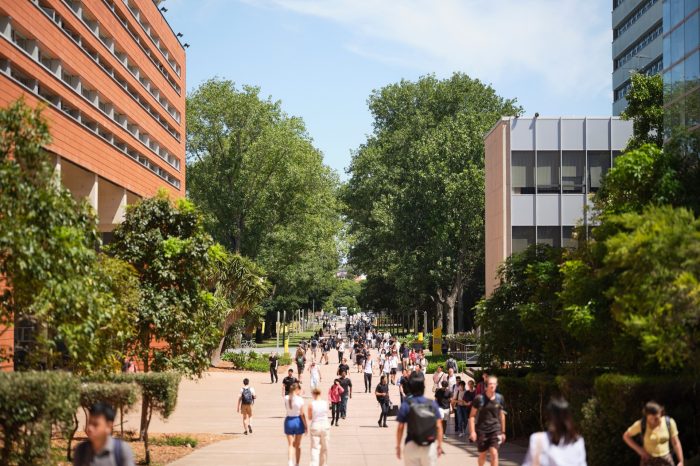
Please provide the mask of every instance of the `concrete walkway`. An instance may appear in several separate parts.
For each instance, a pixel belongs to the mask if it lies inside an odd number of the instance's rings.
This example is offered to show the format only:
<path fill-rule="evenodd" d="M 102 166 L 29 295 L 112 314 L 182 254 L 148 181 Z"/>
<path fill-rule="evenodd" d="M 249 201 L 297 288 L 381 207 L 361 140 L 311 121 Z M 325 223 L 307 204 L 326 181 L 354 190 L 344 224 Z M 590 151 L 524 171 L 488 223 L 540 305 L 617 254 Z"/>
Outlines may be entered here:
<path fill-rule="evenodd" d="M 153 418 L 150 431 L 156 433 L 213 433 L 231 435 L 231 439 L 207 446 L 173 463 L 178 466 L 221 465 L 283 466 L 287 464 L 287 446 L 283 431 L 284 410 L 281 383 L 272 385 L 266 373 L 210 372 L 200 381 L 182 381 L 177 408 L 168 421 Z M 352 368 L 350 374 L 353 384 L 353 397 L 348 404 L 348 418 L 337 427 L 332 427 L 329 463 L 334 466 L 349 465 L 356 466 L 401 465 L 395 456 L 396 418 L 389 418 L 389 428 L 378 428 L 379 407 L 372 393 L 364 393 L 363 377 Z M 445 445 L 445 454 L 439 461 L 440 466 L 470 466 L 477 465 L 475 447 L 462 439 L 451 436 Z M 244 436 L 240 417 L 236 412 L 236 404 L 243 377 L 248 377 L 257 393 L 257 400 L 254 406 L 253 435 Z M 522 448 L 506 443 L 501 451 L 504 465 L 511 466 L 519 464 L 525 454 Z M 327 389 L 334 378 L 337 367 L 337 354 L 334 350 L 330 356 L 331 364 L 322 366 L 322 385 Z M 310 441 L 307 435 L 302 442 L 302 464 L 308 464 Z M 390 386 L 392 400 L 396 405 L 399 401 L 398 387 Z M 138 413 L 130 415 L 129 424 L 132 428 L 137 425 Z M 302 378 L 303 386 L 308 387 L 308 372 Z M 286 372 L 286 368 L 280 368 L 280 383 Z M 375 387 L 379 377 L 375 375 L 372 382 Z"/>

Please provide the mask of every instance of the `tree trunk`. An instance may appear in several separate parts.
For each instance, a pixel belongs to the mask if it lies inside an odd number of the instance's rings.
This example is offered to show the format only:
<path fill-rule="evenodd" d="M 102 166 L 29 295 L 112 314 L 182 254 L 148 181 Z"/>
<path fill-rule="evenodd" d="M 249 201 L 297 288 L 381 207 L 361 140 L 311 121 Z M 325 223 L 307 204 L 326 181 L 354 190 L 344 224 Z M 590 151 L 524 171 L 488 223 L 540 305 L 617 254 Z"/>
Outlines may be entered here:
<path fill-rule="evenodd" d="M 460 332 L 464 331 L 465 324 L 464 307 L 464 294 L 463 289 L 458 293 L 457 310 L 457 331 Z"/>
<path fill-rule="evenodd" d="M 435 317 L 436 327 L 443 328 L 444 330 L 444 319 L 443 306 L 444 300 L 443 291 L 441 288 L 437 290 L 437 296 L 435 300 L 436 307 L 435 310 Z"/>
<path fill-rule="evenodd" d="M 463 288 L 462 277 L 461 271 L 458 271 L 455 275 L 452 286 L 449 293 L 445 299 L 445 304 L 447 317 L 446 334 L 454 334 L 454 324 L 455 316 L 454 312 L 457 299 Z"/>
<path fill-rule="evenodd" d="M 148 423 L 149 399 L 147 396 L 142 396 L 141 416 L 140 423 L 139 436 L 139 440 L 143 441 L 147 433 Z M 147 373 L 149 370 L 149 351 L 147 348 L 146 355 L 143 361 L 144 367 L 143 373 Z"/>
<path fill-rule="evenodd" d="M 213 352 L 211 358 L 211 366 L 217 366 L 221 361 L 221 355 L 223 351 L 223 346 L 226 335 L 228 331 L 233 324 L 240 316 L 238 312 L 231 311 L 227 316 L 224 323 L 222 337 L 218 346 Z"/>

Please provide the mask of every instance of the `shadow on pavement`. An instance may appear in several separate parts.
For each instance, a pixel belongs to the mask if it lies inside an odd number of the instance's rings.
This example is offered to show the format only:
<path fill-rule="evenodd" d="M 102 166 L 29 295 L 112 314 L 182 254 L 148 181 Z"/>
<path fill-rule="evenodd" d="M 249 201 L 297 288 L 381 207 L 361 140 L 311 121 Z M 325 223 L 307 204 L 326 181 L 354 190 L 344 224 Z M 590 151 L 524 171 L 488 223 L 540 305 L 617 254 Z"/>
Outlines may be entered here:
<path fill-rule="evenodd" d="M 526 448 L 507 442 L 502 445 L 499 451 L 499 464 L 506 466 L 519 466 L 522 462 L 526 453 Z M 449 436 L 444 442 L 452 446 L 460 449 L 468 453 L 470 457 L 476 458 L 478 454 L 476 445 L 462 439 L 451 436 Z"/>

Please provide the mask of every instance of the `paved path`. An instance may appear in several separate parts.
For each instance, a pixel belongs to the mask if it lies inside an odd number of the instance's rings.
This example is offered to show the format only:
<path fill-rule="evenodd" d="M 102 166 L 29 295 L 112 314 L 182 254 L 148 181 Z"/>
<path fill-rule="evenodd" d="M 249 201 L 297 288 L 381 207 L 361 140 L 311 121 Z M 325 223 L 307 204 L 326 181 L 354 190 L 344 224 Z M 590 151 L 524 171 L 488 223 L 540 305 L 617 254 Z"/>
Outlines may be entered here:
<path fill-rule="evenodd" d="M 269 375 L 264 373 L 210 372 L 200 381 L 182 381 L 177 408 L 169 420 L 165 422 L 154 417 L 150 431 L 160 433 L 190 432 L 195 433 L 213 433 L 231 435 L 231 439 L 222 441 L 200 449 L 172 464 L 177 466 L 220 465 L 283 466 L 287 464 L 287 447 L 282 427 L 285 412 L 281 398 L 281 384 L 270 384 Z M 377 423 L 379 408 L 373 394 L 365 393 L 362 375 L 353 368 L 350 373 L 355 393 L 348 404 L 348 418 L 337 427 L 332 427 L 329 463 L 334 466 L 349 465 L 356 466 L 401 465 L 394 455 L 396 422 L 389 417 L 390 428 L 378 428 Z M 253 435 L 243 436 L 240 416 L 234 412 L 243 377 L 249 377 L 259 397 L 254 407 Z M 446 454 L 439 461 L 439 466 L 476 466 L 475 447 L 451 435 L 445 447 Z M 506 460 L 501 463 L 508 466 L 518 465 L 524 454 L 523 449 L 507 443 L 501 451 Z M 331 365 L 322 366 L 323 387 L 329 387 L 337 368 L 337 352 L 331 352 Z M 310 442 L 306 436 L 302 444 L 302 464 L 308 464 Z M 399 403 L 398 388 L 389 386 L 393 403 Z M 132 429 L 135 425 L 138 413 L 132 413 L 128 423 Z M 308 372 L 302 378 L 303 386 L 307 386 L 308 378 Z M 280 368 L 280 382 L 285 371 Z M 378 381 L 376 374 L 373 380 L 374 386 Z"/>

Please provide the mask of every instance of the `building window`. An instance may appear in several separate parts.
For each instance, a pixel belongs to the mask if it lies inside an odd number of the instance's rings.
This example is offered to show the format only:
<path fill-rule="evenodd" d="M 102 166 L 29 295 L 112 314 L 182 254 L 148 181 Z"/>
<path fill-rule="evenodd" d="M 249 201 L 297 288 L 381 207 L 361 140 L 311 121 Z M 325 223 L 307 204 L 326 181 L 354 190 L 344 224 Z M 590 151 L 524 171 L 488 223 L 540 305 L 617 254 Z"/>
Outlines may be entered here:
<path fill-rule="evenodd" d="M 583 193 L 585 164 L 585 152 L 581 151 L 564 151 L 562 154 L 562 191 L 565 193 Z"/>
<path fill-rule="evenodd" d="M 546 244 L 550 246 L 558 248 L 561 247 L 561 231 L 559 226 L 537 226 L 537 242 L 540 244 Z"/>
<path fill-rule="evenodd" d="M 512 151 L 511 156 L 512 164 L 511 168 L 512 190 L 514 194 L 535 194 L 534 173 L 535 157 L 534 152 L 528 151 Z"/>
<path fill-rule="evenodd" d="M 605 151 L 603 152 L 592 152 L 588 152 L 588 192 L 592 193 L 598 191 L 601 185 L 601 182 L 604 176 L 610 168 L 610 152 Z"/>
<path fill-rule="evenodd" d="M 511 244 L 512 242 L 512 252 L 513 254 L 521 252 L 525 250 L 529 246 L 535 243 L 535 226 L 513 226 L 512 229 Z"/>
<path fill-rule="evenodd" d="M 570 249 L 575 249 L 578 245 L 578 236 L 579 232 L 576 227 L 572 226 L 562 226 L 562 237 L 563 241 L 562 243 L 562 247 Z"/>
<path fill-rule="evenodd" d="M 537 192 L 542 193 L 559 193 L 560 191 L 559 177 L 560 159 L 560 155 L 558 151 L 537 151 Z"/>
<path fill-rule="evenodd" d="M 620 36 L 625 32 L 655 4 L 659 0 L 649 0 L 640 6 L 637 11 L 627 18 L 621 26 L 614 30 L 614 38 L 618 38 Z"/>
<path fill-rule="evenodd" d="M 644 36 L 631 47 L 619 58 L 615 60 L 615 70 L 625 65 L 630 60 L 638 55 L 640 51 L 644 49 L 648 45 L 655 39 L 661 35 L 663 30 L 661 25 L 659 25 Z"/>

